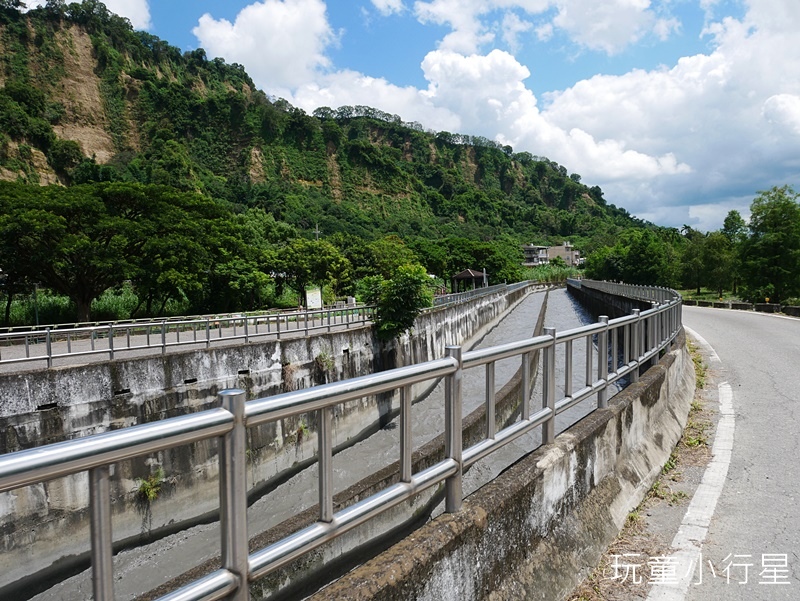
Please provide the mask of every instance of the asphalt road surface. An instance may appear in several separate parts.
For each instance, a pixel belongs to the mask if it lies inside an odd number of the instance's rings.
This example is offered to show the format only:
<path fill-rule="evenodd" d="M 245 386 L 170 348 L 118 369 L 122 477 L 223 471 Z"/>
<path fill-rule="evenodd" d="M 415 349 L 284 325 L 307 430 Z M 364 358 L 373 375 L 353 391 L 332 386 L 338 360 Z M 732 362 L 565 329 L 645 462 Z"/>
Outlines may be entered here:
<path fill-rule="evenodd" d="M 684 324 L 695 332 L 713 348 L 709 369 L 710 380 L 718 382 L 723 408 L 726 398 L 731 409 L 729 424 L 732 443 L 728 450 L 715 448 L 715 458 L 730 462 L 723 471 L 704 541 L 687 590 L 682 596 L 690 601 L 727 600 L 767 601 L 800 599 L 800 392 L 800 319 L 731 310 L 684 307 Z"/>

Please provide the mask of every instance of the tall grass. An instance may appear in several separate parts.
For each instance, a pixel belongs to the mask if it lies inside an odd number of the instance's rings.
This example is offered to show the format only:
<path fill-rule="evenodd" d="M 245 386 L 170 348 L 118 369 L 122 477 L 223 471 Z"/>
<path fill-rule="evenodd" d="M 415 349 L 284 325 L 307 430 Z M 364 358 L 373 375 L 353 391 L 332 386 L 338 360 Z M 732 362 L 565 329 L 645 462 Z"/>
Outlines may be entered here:
<path fill-rule="evenodd" d="M 565 282 L 567 278 L 577 278 L 582 276 L 583 272 L 575 267 L 555 266 L 547 264 L 534 267 L 530 267 L 524 268 L 525 274 L 525 279 L 532 280 L 544 283 L 552 283 L 556 284 Z"/>

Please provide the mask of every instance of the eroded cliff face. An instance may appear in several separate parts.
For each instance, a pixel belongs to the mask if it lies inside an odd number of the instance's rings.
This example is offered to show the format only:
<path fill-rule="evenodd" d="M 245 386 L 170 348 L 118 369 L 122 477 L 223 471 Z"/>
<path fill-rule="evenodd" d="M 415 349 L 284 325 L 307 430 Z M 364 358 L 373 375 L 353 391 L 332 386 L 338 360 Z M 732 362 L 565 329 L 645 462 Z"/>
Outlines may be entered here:
<path fill-rule="evenodd" d="M 89 35 L 78 26 L 73 25 L 59 32 L 56 37 L 58 45 L 62 50 L 64 62 L 64 77 L 53 85 L 52 100 L 61 103 L 65 110 L 65 116 L 53 128 L 58 137 L 77 142 L 85 156 L 94 157 L 99 164 L 107 163 L 116 153 L 113 140 L 108 131 L 109 124 L 100 87 L 102 82 L 96 72 L 96 60 Z"/>

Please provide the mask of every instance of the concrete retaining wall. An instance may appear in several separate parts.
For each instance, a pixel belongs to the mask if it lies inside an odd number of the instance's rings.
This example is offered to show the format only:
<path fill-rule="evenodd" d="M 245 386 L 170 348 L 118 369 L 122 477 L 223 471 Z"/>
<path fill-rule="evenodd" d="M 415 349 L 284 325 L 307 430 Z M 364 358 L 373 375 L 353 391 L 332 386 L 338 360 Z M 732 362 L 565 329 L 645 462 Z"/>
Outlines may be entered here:
<path fill-rule="evenodd" d="M 568 282 L 567 286 L 569 293 L 573 296 L 593 315 L 606 315 L 611 319 L 629 315 L 636 309 L 643 311 L 652 308 L 652 304 L 646 301 L 619 296 L 588 287 L 584 288 L 572 285 Z"/>
<path fill-rule="evenodd" d="M 504 311 L 527 294 L 528 289 L 496 293 L 423 314 L 411 334 L 382 347 L 368 327 L 298 339 L 264 342 L 0 376 L 0 453 L 8 452 L 217 407 L 217 392 L 230 387 L 244 388 L 251 399 L 442 356 L 446 346 L 479 339 Z M 112 488 L 115 539 L 120 546 L 148 540 L 197 522 L 211 520 L 218 507 L 217 441 L 211 440 L 113 465 Z M 88 548 L 88 489 L 86 473 L 71 477 L 0 494 L 0 597 L 9 592 L 9 583 L 24 587 L 31 574 L 55 564 L 84 565 Z M 250 429 L 248 476 L 254 494 L 312 461 L 316 441 L 314 416 L 309 414 Z M 381 426 L 397 408 L 398 401 L 392 394 L 348 403 L 334 419 L 334 445 L 350 445 Z M 154 503 L 138 504 L 135 494 L 140 481 L 163 470 L 162 494 Z"/>
<path fill-rule="evenodd" d="M 694 390 L 694 370 L 682 336 L 673 350 L 632 385 L 612 398 L 609 409 L 597 410 L 557 437 L 554 444 L 543 446 L 469 497 L 459 513 L 442 515 L 310 598 L 316 600 L 428 600 L 433 601 L 547 599 L 563 599 L 597 562 L 621 528 L 629 511 L 641 501 L 681 436 Z"/>

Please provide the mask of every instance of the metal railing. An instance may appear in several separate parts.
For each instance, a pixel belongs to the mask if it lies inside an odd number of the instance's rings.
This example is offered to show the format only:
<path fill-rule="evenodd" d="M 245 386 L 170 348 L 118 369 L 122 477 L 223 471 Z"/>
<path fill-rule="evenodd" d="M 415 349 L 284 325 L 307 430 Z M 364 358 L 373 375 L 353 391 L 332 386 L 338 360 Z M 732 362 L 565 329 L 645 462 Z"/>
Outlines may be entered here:
<path fill-rule="evenodd" d="M 434 298 L 434 307 L 437 307 L 450 304 L 455 303 L 496 292 L 505 291 L 508 287 L 505 283 L 497 285 L 482 287 L 467 291 L 464 292 L 441 295 Z"/>
<path fill-rule="evenodd" d="M 343 325 L 347 327 L 369 323 L 374 318 L 375 306 L 358 305 L 353 307 L 333 308 L 295 312 L 209 316 L 198 318 L 149 321 L 120 322 L 73 328 L 47 327 L 43 329 L 0 333 L 0 364 L 35 362 L 46 362 L 47 367 L 53 367 L 54 360 L 79 356 L 104 355 L 113 361 L 118 354 L 157 348 L 164 355 L 169 348 L 190 345 L 203 345 L 207 348 L 212 345 L 240 340 L 245 342 L 271 336 L 280 339 L 282 335 L 298 332 L 308 333 Z"/>
<path fill-rule="evenodd" d="M 122 354 L 146 350 L 159 350 L 164 355 L 169 348 L 203 344 L 207 349 L 213 344 L 223 344 L 239 340 L 247 342 L 272 336 L 280 340 L 282 335 L 301 332 L 305 335 L 337 326 L 349 327 L 368 324 L 374 320 L 376 308 L 370 304 L 304 311 L 245 314 L 211 315 L 183 318 L 166 318 L 159 320 L 130 320 L 80 325 L 65 328 L 64 324 L 23 329 L 10 328 L 0 333 L 0 364 L 32 363 L 40 362 L 51 368 L 56 360 L 72 357 L 102 355 L 111 361 Z M 492 293 L 504 291 L 508 292 L 533 283 L 522 282 L 512 285 L 503 284 L 435 298 L 432 310 Z"/>
<path fill-rule="evenodd" d="M 568 279 L 569 283 L 577 287 L 584 287 L 615 295 L 622 296 L 647 301 L 655 301 L 661 303 L 669 301 L 680 296 L 677 292 L 671 289 L 662 287 L 634 285 L 622 283 L 605 281 Z"/>
<path fill-rule="evenodd" d="M 249 599 L 247 583 L 258 579 L 425 490 L 442 484 L 445 489 L 445 511 L 454 513 L 462 507 L 462 471 L 508 443 L 540 426 L 544 445 L 555 440 L 555 415 L 596 394 L 598 408 L 607 407 L 609 387 L 627 374 L 633 382 L 638 378 L 638 369 L 668 346 L 680 330 L 680 297 L 675 294 L 671 300 L 611 321 L 603 316 L 597 323 L 561 332 L 545 327 L 544 335 L 491 348 L 462 353 L 461 347 L 448 347 L 445 358 L 338 382 L 246 402 L 243 390 L 225 390 L 220 395 L 220 408 L 0 456 L 0 493 L 82 471 L 89 471 L 90 493 L 91 546 L 94 600 L 113 600 L 112 542 L 109 469 L 115 462 L 214 437 L 219 439 L 221 568 L 164 597 L 162 601 L 214 600 L 225 597 L 241 601 Z M 319 509 L 318 522 L 253 553 L 249 553 L 247 532 L 246 429 L 308 412 L 318 412 Z M 333 511 L 332 418 L 336 405 L 390 391 L 400 391 L 400 482 L 337 512 Z M 445 459 L 417 473 L 412 472 L 411 385 L 443 377 L 445 381 Z M 523 393 L 520 419 L 496 432 L 494 371 L 496 362 L 513 356 L 522 358 L 522 391 L 531 390 L 530 353 L 541 352 L 543 389 L 539 404 Z M 462 443 L 462 371 L 482 367 L 485 371 L 486 430 L 484 439 L 465 449 Z M 583 362 L 585 386 L 573 391 L 573 373 L 576 362 Z M 562 384 L 556 383 L 556 352 L 564 352 L 565 378 Z M 573 355 L 573 341 L 586 338 L 586 350 L 576 359 Z"/>

